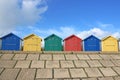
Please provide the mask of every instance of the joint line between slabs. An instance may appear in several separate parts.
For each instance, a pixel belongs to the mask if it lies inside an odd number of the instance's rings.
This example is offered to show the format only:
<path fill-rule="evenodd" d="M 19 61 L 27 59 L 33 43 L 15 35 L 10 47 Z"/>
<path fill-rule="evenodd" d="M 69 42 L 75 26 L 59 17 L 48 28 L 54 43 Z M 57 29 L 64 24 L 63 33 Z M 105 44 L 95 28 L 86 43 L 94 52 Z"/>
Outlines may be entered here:
<path fill-rule="evenodd" d="M 2 71 L 0 74 L 1 75 L 5 69 L 4 67 Z"/>
<path fill-rule="evenodd" d="M 25 60 L 27 60 L 28 54 L 26 54 Z"/>
<path fill-rule="evenodd" d="M 16 68 L 19 69 L 18 73 L 15 79 L 16 80 L 17 80 L 17 79 L 20 74 L 20 72 L 23 70 L 20 68 Z"/>
<path fill-rule="evenodd" d="M 16 54 L 13 54 L 13 55 L 10 60 L 14 60 L 12 59 L 14 58 Z"/>
<path fill-rule="evenodd" d="M 37 69 L 35 69 L 35 73 L 34 80 L 36 80 L 37 73 Z"/>
<path fill-rule="evenodd" d="M 17 59 L 13 67 L 14 69 L 16 65 L 17 65 L 18 61 Z"/>
<path fill-rule="evenodd" d="M 117 74 L 118 77 L 119 75 L 117 71 L 113 69 L 113 67 L 110 68 Z"/>

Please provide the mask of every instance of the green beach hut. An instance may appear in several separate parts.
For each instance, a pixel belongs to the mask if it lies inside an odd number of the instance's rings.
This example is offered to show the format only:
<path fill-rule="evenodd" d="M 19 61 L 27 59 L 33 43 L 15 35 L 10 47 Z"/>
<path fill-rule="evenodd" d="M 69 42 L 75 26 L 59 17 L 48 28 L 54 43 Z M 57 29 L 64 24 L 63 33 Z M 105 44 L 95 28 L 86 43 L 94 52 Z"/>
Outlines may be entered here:
<path fill-rule="evenodd" d="M 44 39 L 45 43 L 44 48 L 45 51 L 62 51 L 62 38 L 61 38 L 54 34 L 53 34 L 49 36 Z"/>

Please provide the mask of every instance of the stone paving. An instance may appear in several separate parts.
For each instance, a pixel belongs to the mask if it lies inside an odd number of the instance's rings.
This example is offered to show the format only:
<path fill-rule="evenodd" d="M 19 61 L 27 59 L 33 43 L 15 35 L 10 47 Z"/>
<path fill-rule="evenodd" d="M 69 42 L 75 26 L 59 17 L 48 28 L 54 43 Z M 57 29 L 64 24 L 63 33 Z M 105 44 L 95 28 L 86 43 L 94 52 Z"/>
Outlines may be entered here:
<path fill-rule="evenodd" d="M 114 53 L 108 54 L 110 53 L 105 54 L 93 53 L 77 53 L 64 53 L 66 52 L 60 53 L 55 53 L 49 52 L 51 53 L 45 53 L 44 51 L 44 54 L 39 52 L 38 53 L 36 52 L 31 53 L 27 52 L 6 52 L 4 53 L 0 53 L 0 80 L 120 80 L 120 53 Z"/>

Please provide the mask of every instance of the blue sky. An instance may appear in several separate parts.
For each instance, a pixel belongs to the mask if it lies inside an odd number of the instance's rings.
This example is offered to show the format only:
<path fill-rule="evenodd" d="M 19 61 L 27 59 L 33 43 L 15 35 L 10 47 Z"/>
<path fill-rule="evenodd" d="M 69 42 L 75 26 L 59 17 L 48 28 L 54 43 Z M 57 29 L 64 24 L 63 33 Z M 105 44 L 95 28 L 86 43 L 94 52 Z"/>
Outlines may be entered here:
<path fill-rule="evenodd" d="M 0 25 L 1 30 L 0 35 L 3 35 L 9 32 L 12 32 L 23 38 L 24 37 L 32 33 L 34 33 L 43 38 L 44 38 L 54 33 L 63 38 L 63 39 L 71 35 L 71 34 L 75 34 L 80 37 L 84 39 L 86 37 L 92 34 L 98 36 L 96 37 L 102 38 L 109 35 L 113 35 L 115 37 L 120 38 L 120 4 L 119 6 L 120 0 L 12 0 L 11 2 L 7 2 L 10 0 L 3 0 L 5 1 L 0 1 L 0 18 L 1 16 L 0 22 L 3 25 Z M 22 4 L 18 4 L 19 1 Z"/>

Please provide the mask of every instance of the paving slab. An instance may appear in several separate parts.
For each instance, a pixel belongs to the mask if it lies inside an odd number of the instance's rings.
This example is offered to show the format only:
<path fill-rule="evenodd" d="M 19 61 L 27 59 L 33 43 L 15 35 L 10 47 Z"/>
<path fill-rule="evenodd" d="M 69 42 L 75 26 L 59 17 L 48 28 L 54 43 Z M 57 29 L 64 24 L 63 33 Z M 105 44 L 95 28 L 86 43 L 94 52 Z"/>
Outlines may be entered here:
<path fill-rule="evenodd" d="M 86 54 L 87 55 L 83 54 L 77 54 L 78 59 L 83 60 L 89 60 L 91 58 Z"/>
<path fill-rule="evenodd" d="M 15 66 L 16 62 L 17 61 L 9 60 L 0 60 L 0 68 L 13 68 Z"/>
<path fill-rule="evenodd" d="M 70 73 L 72 78 L 80 78 L 87 77 L 87 75 L 86 75 L 84 70 L 82 68 L 80 69 L 70 69 Z"/>
<path fill-rule="evenodd" d="M 17 80 L 34 80 L 35 74 L 35 69 L 22 69 L 19 74 L 17 78 Z"/>
<path fill-rule="evenodd" d="M 27 55 L 28 54 L 15 54 L 15 57 L 14 55 L 13 60 L 25 60 L 25 59 Z"/>
<path fill-rule="evenodd" d="M 93 59 L 98 60 L 103 59 L 98 55 L 100 54 L 89 54 L 90 59 L 91 59 L 95 60 Z"/>
<path fill-rule="evenodd" d="M 11 60 L 13 58 L 14 54 L 3 54 L 0 58 L 0 59 L 5 60 Z"/>
<path fill-rule="evenodd" d="M 49 78 L 47 79 L 48 78 L 44 79 L 46 78 L 40 79 L 42 78 L 38 78 L 34 80 L 60 80 L 58 79 L 51 79 Z"/>
<path fill-rule="evenodd" d="M 85 79 L 80 79 L 83 80 L 97 80 L 97 78 L 87 78 Z"/>
<path fill-rule="evenodd" d="M 82 68 L 86 67 L 90 67 L 89 66 L 86 61 L 79 60 L 75 60 L 74 62 L 76 67 L 78 68 L 81 67 L 79 68 L 84 67 Z"/>
<path fill-rule="evenodd" d="M 113 77 L 101 77 L 103 78 L 98 78 L 98 80 L 114 80 Z"/>
<path fill-rule="evenodd" d="M 120 76 L 116 76 L 115 78 L 114 76 L 114 80 L 120 80 Z"/>
<path fill-rule="evenodd" d="M 53 60 L 65 60 L 65 58 L 64 54 L 54 54 L 53 56 Z"/>
<path fill-rule="evenodd" d="M 59 80 L 57 79 L 49 79 L 51 78 L 47 79 L 43 78 L 44 79 L 38 78 L 34 79 L 37 80 Z"/>
<path fill-rule="evenodd" d="M 46 61 L 46 68 L 60 68 L 60 66 L 59 61 Z"/>
<path fill-rule="evenodd" d="M 52 60 L 52 54 L 41 54 L 40 56 L 40 60 Z"/>
<path fill-rule="evenodd" d="M 115 70 L 120 76 L 120 67 L 113 67 L 114 72 Z"/>
<path fill-rule="evenodd" d="M 113 64 L 116 66 L 120 66 L 120 60 L 112 60 Z"/>
<path fill-rule="evenodd" d="M 102 77 L 103 76 L 99 70 L 98 68 L 85 68 L 86 74 L 87 72 L 88 77 Z"/>
<path fill-rule="evenodd" d="M 79 79 L 56 79 L 59 80 L 81 80 Z"/>
<path fill-rule="evenodd" d="M 101 58 L 104 59 L 111 59 L 113 58 L 109 55 L 107 54 L 100 54 Z"/>
<path fill-rule="evenodd" d="M 100 60 L 100 63 L 105 67 L 109 67 L 116 66 L 111 62 L 113 61 L 107 60 Z"/>
<path fill-rule="evenodd" d="M 2 55 L 4 54 L 0 54 L 0 58 Z"/>
<path fill-rule="evenodd" d="M 0 68 L 0 75 L 4 69 L 5 68 Z"/>
<path fill-rule="evenodd" d="M 30 62 L 32 61 L 18 61 L 15 67 L 16 68 L 29 68 Z"/>
<path fill-rule="evenodd" d="M 120 59 L 120 55 L 109 55 L 114 59 Z"/>
<path fill-rule="evenodd" d="M 92 67 L 102 67 L 102 66 L 98 60 L 90 60 L 88 61 L 87 61 L 91 68 Z"/>
<path fill-rule="evenodd" d="M 105 77 L 110 76 L 117 76 L 117 73 L 110 68 L 100 68 L 101 71 Z"/>
<path fill-rule="evenodd" d="M 39 54 L 28 54 L 27 58 L 25 59 L 28 60 L 38 60 L 39 58 Z"/>
<path fill-rule="evenodd" d="M 61 67 L 62 68 L 70 68 L 75 67 L 73 63 L 73 61 L 60 61 Z"/>
<path fill-rule="evenodd" d="M 44 63 L 45 65 L 45 61 L 41 61 L 35 60 L 33 61 L 32 61 L 30 69 L 31 68 L 45 68 Z"/>
<path fill-rule="evenodd" d="M 20 69 L 5 69 L 0 76 L 0 80 L 16 80 L 17 75 Z"/>
<path fill-rule="evenodd" d="M 76 54 L 65 54 L 66 60 L 78 60 L 78 56 L 77 58 Z"/>
<path fill-rule="evenodd" d="M 39 79 L 43 78 L 45 79 L 48 78 L 54 78 L 52 77 L 53 73 L 52 75 L 52 69 L 37 69 L 36 79 L 37 78 L 41 78 Z"/>
<path fill-rule="evenodd" d="M 69 75 L 68 69 L 54 69 L 54 78 L 70 78 L 70 73 Z"/>

